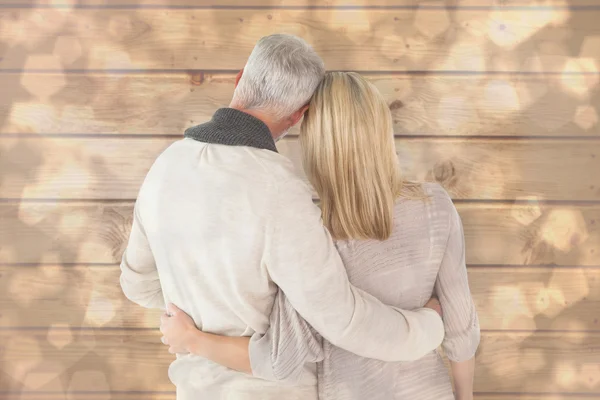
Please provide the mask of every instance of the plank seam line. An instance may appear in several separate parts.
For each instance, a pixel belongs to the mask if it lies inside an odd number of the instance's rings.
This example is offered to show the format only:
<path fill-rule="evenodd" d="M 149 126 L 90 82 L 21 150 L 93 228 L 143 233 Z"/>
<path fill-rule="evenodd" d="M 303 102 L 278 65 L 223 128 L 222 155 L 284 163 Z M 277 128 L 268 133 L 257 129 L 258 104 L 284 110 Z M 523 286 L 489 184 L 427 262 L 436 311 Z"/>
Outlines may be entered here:
<path fill-rule="evenodd" d="M 580 269 L 591 270 L 600 269 L 600 265 L 567 265 L 545 264 L 467 264 L 467 268 L 472 269 L 484 269 L 488 270 L 497 269 L 531 269 L 554 270 L 567 270 Z M 90 267 L 99 268 L 119 268 L 120 264 L 119 262 L 108 263 L 88 262 L 49 263 L 4 263 L 0 262 L 0 268 L 33 268 L 42 267 L 73 268 L 78 267 L 85 268 Z"/>
<path fill-rule="evenodd" d="M 582 76 L 589 75 L 594 76 L 599 73 L 591 71 L 582 71 L 578 72 L 570 71 L 549 71 L 545 72 L 529 71 L 496 71 L 442 70 L 438 71 L 426 70 L 401 71 L 395 70 L 329 70 L 332 71 L 357 72 L 362 74 L 375 75 L 387 75 L 410 76 L 416 75 L 433 76 L 461 76 L 486 75 L 495 76 L 499 75 L 514 76 L 532 76 L 536 77 L 553 76 Z M 130 75 L 145 74 L 186 74 L 195 73 L 218 74 L 237 74 L 240 69 L 193 69 L 189 68 L 175 69 L 65 69 L 60 71 L 52 69 L 34 69 L 12 68 L 0 69 L 0 74 L 16 74 L 25 73 L 48 74 L 102 74 L 106 75 L 111 74 L 126 74 Z"/>
<path fill-rule="evenodd" d="M 80 263 L 54 263 L 50 264 L 42 263 L 0 263 L 0 268 L 26 268 L 49 267 L 71 268 L 80 267 L 97 267 L 116 268 L 120 268 L 120 262 L 108 263 L 84 262 Z"/>
<path fill-rule="evenodd" d="M 517 136 L 503 135 L 417 135 L 395 134 L 393 138 L 411 141 L 430 140 L 435 140 L 439 142 L 460 140 L 464 142 L 471 141 L 475 142 L 480 141 L 543 141 L 548 142 L 579 141 L 600 142 L 600 136 L 539 136 L 521 135 Z M 93 139 L 98 140 L 121 139 L 171 139 L 176 140 L 184 138 L 183 133 L 163 134 L 133 133 L 92 133 L 88 134 L 84 133 L 33 133 L 27 132 L 21 133 L 8 132 L 4 133 L 0 133 L 0 139 L 5 138 L 29 139 L 33 138 L 66 139 Z M 282 142 L 290 142 L 298 140 L 298 135 L 291 135 L 283 139 Z"/>
<path fill-rule="evenodd" d="M 474 392 L 474 395 L 479 396 L 489 396 L 503 398 L 507 396 L 539 396 L 556 395 L 572 397 L 580 397 L 598 398 L 599 392 L 594 393 L 564 392 Z M 116 391 L 69 391 L 70 394 L 89 395 L 99 394 L 100 395 L 104 394 L 125 395 L 175 395 L 176 391 Z M 0 391 L 0 395 L 24 395 L 28 396 L 33 395 L 53 395 L 63 392 L 43 391 Z"/>
<path fill-rule="evenodd" d="M 499 6 L 487 5 L 383 5 L 369 5 L 365 6 L 351 5 L 306 5 L 302 6 L 284 5 L 170 5 L 134 4 L 122 4 L 98 5 L 76 4 L 72 5 L 66 4 L 28 4 L 9 3 L 0 5 L 0 9 L 70 9 L 109 10 L 206 10 L 222 10 L 227 11 L 250 10 L 260 11 L 281 10 L 299 11 L 308 10 L 340 10 L 344 11 L 381 10 L 397 11 L 408 10 L 455 10 L 488 11 L 492 10 L 511 11 L 533 11 L 556 10 L 587 11 L 600 9 L 599 5 L 535 5 L 503 5 Z"/>
<path fill-rule="evenodd" d="M 474 392 L 474 395 L 479 396 L 505 397 L 508 396 L 538 396 L 557 395 L 573 397 L 583 397 L 596 398 L 600 392 L 593 393 L 565 392 Z M 175 395 L 176 391 L 69 391 L 69 393 L 83 395 L 105 394 L 126 395 L 130 394 L 135 395 Z M 44 391 L 0 391 L 0 395 L 20 395 L 22 394 L 27 396 L 32 395 L 53 395 L 62 392 Z"/>
<path fill-rule="evenodd" d="M 508 396 L 539 396 L 556 395 L 572 397 L 584 397 L 595 398 L 597 399 L 600 392 L 588 392 L 584 393 L 576 392 L 558 392 L 552 391 L 554 392 L 474 392 L 474 395 L 481 396 L 505 397 Z"/>
<path fill-rule="evenodd" d="M 119 395 L 128 394 L 165 394 L 169 395 L 177 393 L 174 391 L 116 391 L 110 390 L 112 391 L 69 391 L 69 393 L 74 394 L 79 394 L 83 395 L 90 394 L 103 394 L 110 393 Z M 1 390 L 0 395 L 26 394 L 27 395 L 31 394 L 40 395 L 51 395 L 63 392 L 45 391 L 7 391 Z"/>
<path fill-rule="evenodd" d="M 600 205 L 600 200 L 541 200 L 533 201 L 513 199 L 452 199 L 454 204 L 475 205 L 504 205 L 508 206 L 517 205 L 526 205 L 537 204 L 543 206 L 574 206 L 578 207 L 587 206 L 595 206 Z M 79 203 L 83 205 L 104 204 L 116 204 L 123 203 L 123 205 L 128 205 L 136 201 L 136 198 L 124 198 L 120 199 L 112 198 L 99 199 L 81 198 L 0 198 L 0 204 L 14 205 L 18 205 L 22 203 L 31 204 L 52 204 L 59 203 L 66 204 Z M 318 197 L 312 200 L 318 202 Z"/>
<path fill-rule="evenodd" d="M 473 392 L 474 395 L 479 396 L 505 397 L 508 396 L 538 396 L 557 395 L 573 397 L 583 397 L 596 398 L 600 392 L 593 393 L 565 392 Z M 68 393 L 85 395 L 88 394 L 104 394 L 111 393 L 117 395 L 125 395 L 129 394 L 148 395 L 156 394 L 175 395 L 175 391 L 130 390 L 114 390 L 102 392 L 103 391 L 89 391 L 75 390 Z M 27 395 L 52 395 L 62 392 L 40 391 L 21 391 L 1 390 L 0 395 L 18 395 L 22 394 Z"/>
<path fill-rule="evenodd" d="M 107 333 L 114 332 L 154 332 L 159 330 L 158 324 L 156 327 L 88 327 L 86 326 L 62 328 L 64 327 L 54 327 L 52 331 L 61 332 L 103 332 Z M 590 330 L 554 330 L 548 329 L 528 330 L 524 329 L 520 330 L 512 329 L 503 330 L 499 329 L 481 329 L 480 333 L 497 334 L 584 334 L 600 335 L 600 331 Z M 9 327 L 0 327 L 0 332 L 22 331 L 25 332 L 39 332 L 40 335 L 51 327 L 49 326 L 11 326 Z"/>

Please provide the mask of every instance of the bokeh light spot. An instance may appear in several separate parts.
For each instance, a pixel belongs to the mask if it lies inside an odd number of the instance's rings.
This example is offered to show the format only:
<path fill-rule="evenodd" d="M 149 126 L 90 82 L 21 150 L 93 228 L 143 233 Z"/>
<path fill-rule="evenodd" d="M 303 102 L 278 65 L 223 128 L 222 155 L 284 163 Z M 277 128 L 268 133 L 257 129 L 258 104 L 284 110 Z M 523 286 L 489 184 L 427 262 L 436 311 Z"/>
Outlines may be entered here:
<path fill-rule="evenodd" d="M 69 65 L 73 63 L 79 59 L 82 55 L 83 51 L 80 41 L 77 37 L 71 36 L 60 36 L 56 41 L 54 51 L 54 55 L 60 58 L 64 65 Z"/>
<path fill-rule="evenodd" d="M 596 126 L 599 122 L 599 118 L 598 113 L 595 107 L 591 105 L 584 105 L 578 107 L 574 118 L 574 122 L 580 127 L 585 130 L 589 130 Z"/>
<path fill-rule="evenodd" d="M 445 32 L 450 27 L 450 20 L 446 9 L 441 7 L 440 8 L 430 9 L 424 7 L 439 6 L 443 6 L 444 3 L 440 1 L 435 1 L 420 3 L 420 6 L 416 14 L 414 24 L 420 33 L 428 37 L 435 37 Z"/>
<path fill-rule="evenodd" d="M 97 400 L 111 400 L 110 387 L 106 375 L 104 372 L 97 370 L 81 370 L 74 373 L 69 384 L 67 394 L 69 400 L 79 400 L 80 392 L 85 392 L 90 391 L 98 394 Z"/>
<path fill-rule="evenodd" d="M 47 336 L 48 342 L 58 349 L 62 349 L 73 342 L 73 335 L 70 328 L 68 324 L 52 324 L 48 331 Z"/>
<path fill-rule="evenodd" d="M 53 95 L 62 89 L 66 83 L 66 79 L 62 70 L 62 66 L 59 58 L 53 55 L 39 54 L 41 55 L 31 55 L 27 60 L 24 67 L 25 70 L 33 70 L 40 69 L 58 71 L 52 74 L 22 73 L 21 85 L 34 96 L 46 101 Z"/>

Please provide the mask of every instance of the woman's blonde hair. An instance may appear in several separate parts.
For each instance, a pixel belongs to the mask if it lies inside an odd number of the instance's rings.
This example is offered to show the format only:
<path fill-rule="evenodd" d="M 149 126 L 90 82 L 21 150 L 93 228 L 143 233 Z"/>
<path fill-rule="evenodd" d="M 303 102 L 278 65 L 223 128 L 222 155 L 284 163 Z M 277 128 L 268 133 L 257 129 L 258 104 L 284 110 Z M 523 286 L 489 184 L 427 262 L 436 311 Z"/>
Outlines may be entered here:
<path fill-rule="evenodd" d="M 395 148 L 392 117 L 385 99 L 373 85 L 357 73 L 329 72 L 316 89 L 301 127 L 301 139 L 304 168 L 309 180 L 319 194 L 324 224 L 335 239 L 373 239 L 384 240 L 390 237 L 393 227 L 394 207 L 397 197 L 421 198 L 425 197 L 420 185 L 403 181 Z"/>

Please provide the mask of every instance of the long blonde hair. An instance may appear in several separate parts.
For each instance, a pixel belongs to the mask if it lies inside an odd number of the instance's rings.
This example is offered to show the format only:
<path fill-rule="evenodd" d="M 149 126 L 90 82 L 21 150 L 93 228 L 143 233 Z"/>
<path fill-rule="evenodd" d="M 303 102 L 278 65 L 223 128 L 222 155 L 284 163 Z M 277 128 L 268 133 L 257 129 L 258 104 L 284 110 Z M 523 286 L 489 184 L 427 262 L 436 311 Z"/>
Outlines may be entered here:
<path fill-rule="evenodd" d="M 394 142 L 392 116 L 384 98 L 373 85 L 357 73 L 328 72 L 317 88 L 301 126 L 301 139 L 304 169 L 308 178 L 320 197 L 323 221 L 335 239 L 372 239 L 385 240 L 392 234 L 395 201 L 398 197 L 425 198 L 420 185 L 403 181 L 401 175 Z"/>

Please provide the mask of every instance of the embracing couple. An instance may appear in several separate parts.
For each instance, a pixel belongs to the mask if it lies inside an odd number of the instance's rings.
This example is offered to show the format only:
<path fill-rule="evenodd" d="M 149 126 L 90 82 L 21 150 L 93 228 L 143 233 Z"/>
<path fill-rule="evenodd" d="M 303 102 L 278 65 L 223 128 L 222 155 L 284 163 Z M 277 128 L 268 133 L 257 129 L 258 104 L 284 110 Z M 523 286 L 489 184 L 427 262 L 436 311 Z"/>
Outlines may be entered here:
<path fill-rule="evenodd" d="M 161 321 L 162 340 L 177 357 L 167 372 L 177 389 L 177 400 L 394 400 L 454 400 L 450 377 L 437 350 L 441 344 L 450 361 L 458 400 L 473 398 L 474 355 L 479 343 L 479 322 L 469 289 L 464 254 L 464 237 L 460 218 L 448 194 L 437 184 L 408 182 L 402 178 L 395 149 L 392 119 L 387 103 L 374 86 L 357 73 L 325 72 L 323 61 L 305 41 L 291 35 L 273 35 L 260 39 L 237 78 L 231 106 L 217 110 L 210 121 L 186 130 L 184 139 L 175 143 L 159 156 L 142 184 L 134 211 L 133 227 L 122 263 L 121 285 L 126 296 L 143 307 L 167 309 Z M 310 187 L 298 176 L 290 160 L 278 153 L 274 143 L 303 118 L 300 135 L 304 170 L 320 201 L 315 205 Z"/>

